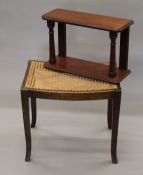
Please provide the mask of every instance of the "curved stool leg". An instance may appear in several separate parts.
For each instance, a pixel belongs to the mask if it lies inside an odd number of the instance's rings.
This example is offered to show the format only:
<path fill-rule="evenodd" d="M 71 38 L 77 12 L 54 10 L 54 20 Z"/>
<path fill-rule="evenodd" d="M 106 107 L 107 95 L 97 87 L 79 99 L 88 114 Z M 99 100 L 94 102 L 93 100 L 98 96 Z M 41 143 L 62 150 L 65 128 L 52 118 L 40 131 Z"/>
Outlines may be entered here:
<path fill-rule="evenodd" d="M 32 118 L 31 127 L 34 128 L 36 124 L 37 117 L 36 104 L 36 98 L 35 97 L 31 97 L 31 104 Z"/>
<path fill-rule="evenodd" d="M 31 151 L 31 137 L 30 124 L 29 109 L 29 104 L 27 92 L 21 91 L 21 100 L 22 104 L 23 116 L 24 128 L 25 132 L 26 146 L 26 154 L 25 161 L 29 162 L 30 161 Z"/>
<path fill-rule="evenodd" d="M 108 100 L 108 109 L 107 116 L 108 128 L 111 129 L 112 128 L 112 124 L 113 112 L 113 100 L 114 99 L 110 98 Z"/>
<path fill-rule="evenodd" d="M 111 151 L 112 163 L 116 164 L 117 162 L 118 164 L 117 155 L 117 143 L 118 131 L 119 115 L 120 111 L 121 95 L 121 91 L 117 92 L 113 95 L 114 102 L 113 109 L 113 116 L 112 127 L 112 131 L 111 146 Z"/>

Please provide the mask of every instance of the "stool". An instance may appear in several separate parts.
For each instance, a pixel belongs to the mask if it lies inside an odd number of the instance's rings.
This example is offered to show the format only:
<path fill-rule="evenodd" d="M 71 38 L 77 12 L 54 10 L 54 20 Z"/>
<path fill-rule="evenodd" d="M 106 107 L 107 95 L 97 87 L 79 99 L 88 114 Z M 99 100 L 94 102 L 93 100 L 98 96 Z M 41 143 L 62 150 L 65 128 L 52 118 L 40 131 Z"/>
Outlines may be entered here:
<path fill-rule="evenodd" d="M 109 83 L 91 79 L 78 76 L 66 73 L 55 72 L 55 71 L 44 68 L 45 61 L 29 60 L 28 65 L 22 85 L 21 90 L 21 96 L 23 115 L 24 126 L 26 143 L 26 154 L 25 161 L 29 162 L 31 154 L 31 131 L 30 127 L 29 104 L 29 97 L 31 100 L 31 106 L 32 116 L 31 127 L 33 128 L 35 127 L 37 115 L 36 114 L 36 98 L 45 99 L 70 100 L 74 101 L 89 100 L 99 100 L 108 99 L 108 109 L 107 113 L 108 129 L 112 129 L 111 146 L 111 153 L 112 163 L 117 163 L 117 145 L 118 127 L 120 107 L 121 95 L 121 89 L 120 85 L 114 84 Z"/>

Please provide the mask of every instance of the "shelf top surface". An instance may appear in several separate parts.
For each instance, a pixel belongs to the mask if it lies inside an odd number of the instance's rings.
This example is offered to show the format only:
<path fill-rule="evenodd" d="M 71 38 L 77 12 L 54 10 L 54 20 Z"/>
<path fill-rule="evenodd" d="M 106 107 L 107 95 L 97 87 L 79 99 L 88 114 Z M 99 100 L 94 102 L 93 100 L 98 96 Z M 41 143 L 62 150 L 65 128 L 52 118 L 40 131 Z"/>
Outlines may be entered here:
<path fill-rule="evenodd" d="M 126 19 L 114 17 L 100 15 L 87 13 L 83 12 L 74 11 L 61 9 L 55 9 L 47 13 L 45 13 L 42 17 L 42 19 L 46 20 L 50 20 L 58 22 L 63 22 L 63 23 L 75 25 L 88 27 L 90 28 L 94 28 L 102 30 L 111 31 L 120 32 L 127 28 L 134 23 L 133 20 Z"/>

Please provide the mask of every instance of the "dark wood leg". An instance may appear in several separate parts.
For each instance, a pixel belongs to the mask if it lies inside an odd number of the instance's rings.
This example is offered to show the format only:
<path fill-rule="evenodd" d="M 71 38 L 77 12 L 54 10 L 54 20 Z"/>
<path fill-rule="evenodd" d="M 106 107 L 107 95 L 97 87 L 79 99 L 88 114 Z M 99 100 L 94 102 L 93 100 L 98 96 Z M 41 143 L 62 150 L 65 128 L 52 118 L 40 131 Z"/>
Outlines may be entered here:
<path fill-rule="evenodd" d="M 31 97 L 31 104 L 32 118 L 31 127 L 34 128 L 36 124 L 37 115 L 36 104 L 36 98 L 35 97 Z"/>
<path fill-rule="evenodd" d="M 111 129 L 112 128 L 112 124 L 113 112 L 113 100 L 114 99 L 110 98 L 108 100 L 108 109 L 107 116 L 108 128 Z"/>
<path fill-rule="evenodd" d="M 108 74 L 110 78 L 111 76 L 111 78 L 116 76 L 116 43 L 117 33 L 115 32 L 110 32 L 111 45 L 110 54 L 110 62 L 109 69 L 109 73 Z"/>
<path fill-rule="evenodd" d="M 26 154 L 25 161 L 29 162 L 30 161 L 31 151 L 31 137 L 30 124 L 29 109 L 29 102 L 27 92 L 21 91 L 21 98 L 22 106 L 23 116 L 24 128 L 25 132 L 26 146 Z"/>
<path fill-rule="evenodd" d="M 117 155 L 117 144 L 118 130 L 119 116 L 120 110 L 121 96 L 121 92 L 116 92 L 113 96 L 114 101 L 113 110 L 113 114 L 112 127 L 112 131 L 111 146 L 111 151 L 112 163 L 116 164 L 117 162 L 118 164 Z"/>

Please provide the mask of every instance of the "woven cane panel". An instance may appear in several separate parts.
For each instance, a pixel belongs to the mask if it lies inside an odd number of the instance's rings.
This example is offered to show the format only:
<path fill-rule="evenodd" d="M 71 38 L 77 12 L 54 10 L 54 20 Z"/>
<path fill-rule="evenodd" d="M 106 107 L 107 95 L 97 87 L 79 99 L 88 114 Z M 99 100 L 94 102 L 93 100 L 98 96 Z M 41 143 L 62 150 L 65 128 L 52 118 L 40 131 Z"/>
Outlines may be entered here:
<path fill-rule="evenodd" d="M 67 92 L 90 92 L 92 93 L 98 91 L 109 91 L 114 90 L 118 88 L 117 85 L 89 79 L 66 73 L 61 73 L 54 71 L 46 69 L 43 66 L 44 62 L 40 61 L 32 61 L 30 67 L 25 85 L 26 88 L 35 89 L 45 91 Z"/>

